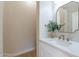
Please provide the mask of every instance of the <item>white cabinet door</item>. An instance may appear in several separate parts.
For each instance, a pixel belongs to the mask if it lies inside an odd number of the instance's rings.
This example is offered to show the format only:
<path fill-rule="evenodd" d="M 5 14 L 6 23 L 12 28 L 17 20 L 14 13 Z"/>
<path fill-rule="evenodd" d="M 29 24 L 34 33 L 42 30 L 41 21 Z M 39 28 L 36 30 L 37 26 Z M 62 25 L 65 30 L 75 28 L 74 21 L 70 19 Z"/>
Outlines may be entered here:
<path fill-rule="evenodd" d="M 46 43 L 40 41 L 39 46 L 39 57 L 70 57 L 72 56 L 68 54 L 54 47 L 49 45 Z"/>

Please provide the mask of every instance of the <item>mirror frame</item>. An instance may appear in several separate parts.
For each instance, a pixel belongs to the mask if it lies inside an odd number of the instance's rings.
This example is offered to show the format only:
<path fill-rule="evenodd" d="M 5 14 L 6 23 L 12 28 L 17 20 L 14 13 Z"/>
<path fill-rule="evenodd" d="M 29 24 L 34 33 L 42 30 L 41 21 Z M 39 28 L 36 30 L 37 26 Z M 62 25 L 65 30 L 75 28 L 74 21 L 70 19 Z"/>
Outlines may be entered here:
<path fill-rule="evenodd" d="M 78 16 L 79 14 L 79 2 L 71 1 L 59 7 L 56 12 L 56 23 L 57 21 L 57 13 L 59 9 L 65 5 L 69 4 L 69 3 L 73 2 L 78 4 Z M 59 32 L 62 33 L 74 33 L 78 31 L 79 29 L 79 15 L 78 17 L 78 29 L 77 29 L 73 32 Z"/>

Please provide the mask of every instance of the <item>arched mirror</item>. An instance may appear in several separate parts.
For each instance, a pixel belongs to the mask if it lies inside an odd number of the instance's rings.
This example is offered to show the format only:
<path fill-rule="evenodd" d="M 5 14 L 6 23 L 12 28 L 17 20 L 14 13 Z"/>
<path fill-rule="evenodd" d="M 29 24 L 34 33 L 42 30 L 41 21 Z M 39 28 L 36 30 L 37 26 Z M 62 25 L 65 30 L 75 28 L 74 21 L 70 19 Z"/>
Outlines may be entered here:
<path fill-rule="evenodd" d="M 72 1 L 58 8 L 57 13 L 57 24 L 63 24 L 63 25 L 60 30 L 60 32 L 70 32 L 71 33 L 77 31 L 79 28 L 79 14 L 78 16 L 79 12 L 78 9 L 79 11 L 79 5 L 78 7 L 79 3 L 77 2 Z"/>

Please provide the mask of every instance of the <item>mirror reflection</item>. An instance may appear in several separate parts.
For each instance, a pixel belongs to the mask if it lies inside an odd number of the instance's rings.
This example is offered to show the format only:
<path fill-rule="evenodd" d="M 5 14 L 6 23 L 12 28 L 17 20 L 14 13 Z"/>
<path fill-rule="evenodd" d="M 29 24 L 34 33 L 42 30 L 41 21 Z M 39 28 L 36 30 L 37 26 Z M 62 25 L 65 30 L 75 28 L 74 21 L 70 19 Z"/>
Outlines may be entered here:
<path fill-rule="evenodd" d="M 70 2 L 60 7 L 57 12 L 57 24 L 63 24 L 62 29 L 61 27 L 60 32 L 73 32 L 77 31 L 79 26 L 78 15 L 79 11 L 78 13 L 78 3 L 73 1 L 71 2 Z"/>

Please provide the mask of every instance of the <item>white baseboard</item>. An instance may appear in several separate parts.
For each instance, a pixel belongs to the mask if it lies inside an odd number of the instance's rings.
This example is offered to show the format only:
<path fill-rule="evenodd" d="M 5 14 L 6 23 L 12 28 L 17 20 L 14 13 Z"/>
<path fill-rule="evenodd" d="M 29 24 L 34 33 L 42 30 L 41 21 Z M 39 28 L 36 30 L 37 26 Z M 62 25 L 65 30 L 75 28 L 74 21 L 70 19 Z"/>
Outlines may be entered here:
<path fill-rule="evenodd" d="M 36 48 L 33 48 L 23 51 L 16 53 L 4 53 L 4 57 L 14 57 L 25 53 L 31 51 L 35 49 Z"/>

